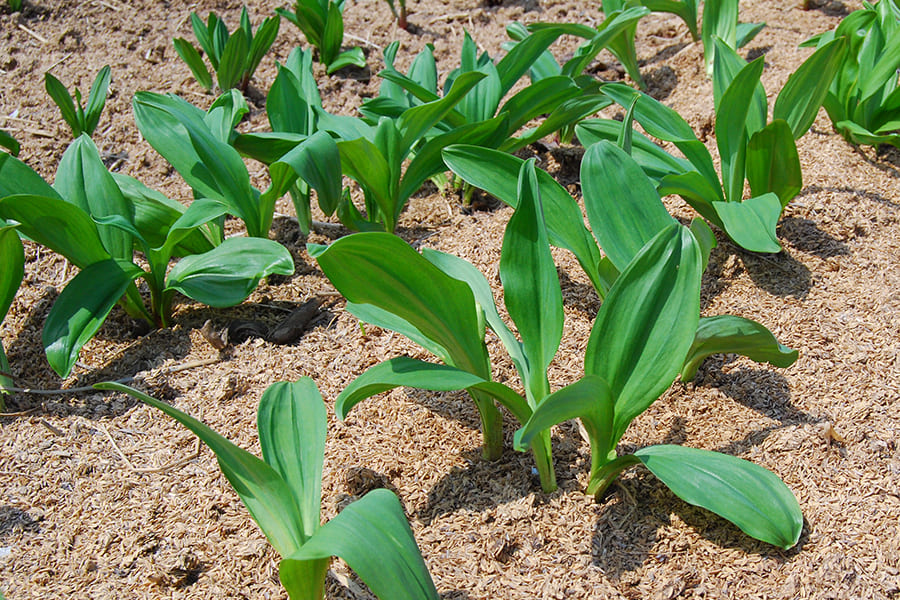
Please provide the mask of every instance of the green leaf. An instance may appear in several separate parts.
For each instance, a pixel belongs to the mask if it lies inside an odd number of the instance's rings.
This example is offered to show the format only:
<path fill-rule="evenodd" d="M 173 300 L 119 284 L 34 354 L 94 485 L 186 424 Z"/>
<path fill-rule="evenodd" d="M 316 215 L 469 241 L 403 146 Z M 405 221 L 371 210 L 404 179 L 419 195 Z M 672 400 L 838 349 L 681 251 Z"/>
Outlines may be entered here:
<path fill-rule="evenodd" d="M 589 93 L 573 98 L 561 104 L 537 127 L 524 131 L 520 137 L 508 140 L 501 146 L 501 150 L 508 152 L 514 152 L 544 137 L 574 124 L 611 104 L 608 98 L 600 94 Z"/>
<path fill-rule="evenodd" d="M 775 102 L 773 112 L 773 120 L 783 119 L 789 123 L 794 139 L 798 139 L 810 129 L 835 77 L 841 66 L 847 51 L 847 40 L 842 37 L 824 45 L 815 51 L 788 79 Z"/>
<path fill-rule="evenodd" d="M 510 120 L 510 130 L 515 131 L 526 124 L 531 120 L 543 114 L 552 112 L 562 103 L 575 97 L 582 92 L 571 78 L 559 76 L 546 78 L 532 84 L 513 96 L 500 108 L 499 112 L 508 112 Z"/>
<path fill-rule="evenodd" d="M 543 31 L 537 31 L 522 39 L 497 65 L 497 71 L 500 77 L 502 95 L 506 95 L 523 75 L 534 66 L 547 49 L 561 34 L 558 30 L 548 29 Z"/>
<path fill-rule="evenodd" d="M 751 137 L 747 147 L 746 164 L 746 173 L 753 196 L 759 196 L 771 192 L 779 197 L 782 207 L 786 206 L 802 189 L 802 173 L 799 157 L 791 128 L 786 121 L 777 119 Z"/>
<path fill-rule="evenodd" d="M 12 155 L 0 151 L 0 198 L 20 194 L 49 197 L 61 199 L 56 190 L 26 164 Z"/>
<path fill-rule="evenodd" d="M 84 109 L 85 125 L 84 131 L 89 135 L 92 135 L 98 123 L 106 101 L 111 75 L 111 68 L 107 65 L 100 69 L 93 83 Z"/>
<path fill-rule="evenodd" d="M 586 228 L 580 207 L 565 190 L 546 172 L 539 170 L 537 174 L 544 211 L 548 236 L 551 244 L 571 251 L 596 287 L 601 289 L 598 277 L 600 253 L 590 231 Z M 523 164 L 523 160 L 500 151 L 461 145 L 444 148 L 443 155 L 445 164 L 468 183 L 485 191 L 514 208 L 518 203 L 517 193 L 518 174 Z"/>
<path fill-rule="evenodd" d="M 343 68 L 350 66 L 354 66 L 362 69 L 366 67 L 365 55 L 360 47 L 354 47 L 346 51 L 340 53 L 328 64 L 327 73 L 331 74 Z"/>
<path fill-rule="evenodd" d="M 342 238 L 326 247 L 308 245 L 308 250 L 337 290 L 349 301 L 358 304 L 371 304 L 404 319 L 429 339 L 445 349 L 445 355 L 451 359 L 451 365 L 488 379 L 490 375 L 486 352 L 483 342 L 483 328 L 478 321 L 474 298 L 468 285 L 449 276 L 430 263 L 401 239 L 388 233 L 370 232 L 356 234 Z"/>
<path fill-rule="evenodd" d="M 232 89 L 226 91 L 217 98 L 210 107 L 204 117 L 204 122 L 212 134 L 221 142 L 228 144 L 234 133 L 234 129 L 245 115 L 249 113 L 249 108 L 242 94 L 238 90 Z"/>
<path fill-rule="evenodd" d="M 303 526 L 304 537 L 308 539 L 316 533 L 320 526 L 321 487 L 327 425 L 327 416 L 324 402 L 313 380 L 307 376 L 293 383 L 281 382 L 273 384 L 264 392 L 260 401 L 257 419 L 261 450 L 264 459 L 284 480 L 296 500 Z"/>
<path fill-rule="evenodd" d="M 714 62 L 713 77 L 714 105 L 716 114 L 720 114 L 720 107 L 724 94 L 731 85 L 736 76 L 749 64 L 733 49 L 716 37 L 714 41 L 717 49 Z M 768 112 L 768 102 L 765 91 L 761 82 L 757 82 L 753 91 L 753 97 L 749 104 L 745 121 L 748 136 L 763 128 L 767 124 Z"/>
<path fill-rule="evenodd" d="M 277 36 L 280 25 L 280 17 L 277 16 L 266 18 L 258 28 L 255 36 L 248 36 L 251 40 L 247 56 L 245 60 L 245 71 L 250 79 L 265 55 L 269 51 Z"/>
<path fill-rule="evenodd" d="M 167 289 L 174 289 L 188 297 L 213 307 L 224 307 L 233 306 L 241 302 L 255 290 L 260 280 L 273 274 L 290 275 L 294 273 L 293 259 L 285 247 L 271 240 L 259 238 L 229 238 L 212 250 L 204 254 L 187 256 L 179 261 L 171 270 L 167 278 Z"/>
<path fill-rule="evenodd" d="M 678 194 L 693 208 L 706 219 L 718 226 L 724 228 L 721 220 L 716 210 L 716 206 L 724 203 L 717 199 L 721 197 L 721 188 L 718 184 L 713 185 L 697 171 L 692 170 L 676 175 L 667 175 L 663 177 L 657 189 L 658 195 L 663 196 L 674 194 Z"/>
<path fill-rule="evenodd" d="M 182 38 L 174 38 L 173 42 L 176 52 L 181 59 L 186 63 L 195 79 L 202 87 L 208 91 L 212 89 L 213 83 L 212 78 L 198 51 L 186 40 Z"/>
<path fill-rule="evenodd" d="M 379 148 L 372 142 L 364 138 L 360 138 L 348 141 L 338 141 L 337 145 L 340 153 L 342 172 L 362 185 L 374 196 L 379 206 L 389 215 L 393 215 L 396 196 L 391 184 L 391 165 Z"/>
<path fill-rule="evenodd" d="M 662 231 L 642 249 L 618 278 L 602 304 L 591 333 L 585 355 L 585 373 L 598 376 L 608 383 L 615 403 L 615 416 L 612 445 L 618 441 L 631 421 L 645 410 L 672 382 L 680 370 L 697 328 L 700 305 L 699 295 L 702 257 L 697 243 L 689 230 L 679 225 L 671 225 Z"/>
<path fill-rule="evenodd" d="M 618 270 L 624 270 L 641 248 L 661 231 L 675 222 L 664 206 L 653 184 L 642 171 L 640 167 L 630 156 L 610 142 L 602 141 L 588 148 L 582 162 L 581 177 L 585 207 L 593 231 L 603 250 Z"/>
<path fill-rule="evenodd" d="M 645 136 L 639 132 L 632 130 L 632 145 L 630 155 L 641 167 L 645 174 L 657 183 L 666 175 L 682 173 L 692 167 L 683 159 L 674 157 L 658 146 Z M 583 147 L 588 148 L 602 140 L 616 141 L 622 129 L 622 122 L 604 119 L 588 119 L 576 124 L 576 134 Z"/>
<path fill-rule="evenodd" d="M 743 68 L 736 76 L 723 95 L 716 117 L 715 129 L 717 146 L 720 153 L 726 201 L 737 202 L 742 198 L 745 174 L 745 160 L 748 135 L 747 130 L 747 120 L 751 103 L 764 66 L 763 56 Z"/>
<path fill-rule="evenodd" d="M 78 119 L 77 108 L 73 100 L 65 86 L 56 78 L 51 73 L 45 72 L 45 89 L 59 109 L 63 118 L 73 131 L 73 136 L 76 137 L 80 136 L 82 132 L 82 122 Z"/>
<path fill-rule="evenodd" d="M 704 4 L 701 33 L 704 51 L 707 74 L 711 76 L 713 72 L 713 63 L 716 51 L 714 40 L 717 36 L 731 48 L 735 48 L 737 40 L 738 8 L 738 0 L 713 0 Z"/>
<path fill-rule="evenodd" d="M 231 34 L 223 50 L 216 73 L 219 88 L 224 91 L 238 87 L 242 79 L 249 50 L 249 41 L 243 30 L 239 28 Z"/>
<path fill-rule="evenodd" d="M 398 387 L 411 387 L 433 391 L 450 391 L 466 389 L 484 383 L 485 379 L 469 372 L 447 365 L 431 363 L 402 356 L 385 361 L 368 369 L 348 385 L 339 395 L 335 401 L 335 415 L 343 421 L 355 405 L 363 400 Z"/>
<path fill-rule="evenodd" d="M 742 23 L 738 22 L 736 26 L 735 45 L 736 48 L 743 48 L 748 44 L 765 28 L 766 24 L 765 22 L 757 23 Z"/>
<path fill-rule="evenodd" d="M 18 289 L 24 274 L 24 251 L 15 226 L 0 226 L 0 324 L 5 317 Z M 5 403 L 3 397 L 6 393 L 3 388 L 14 387 L 14 381 L 6 374 L 10 373 L 10 367 L 0 339 L 0 409 L 5 409 Z"/>
<path fill-rule="evenodd" d="M 325 65 L 330 66 L 340 52 L 343 36 L 343 20 L 340 6 L 333 2 L 329 1 L 327 5 L 325 18 L 321 32 L 321 42 L 318 46 L 320 51 L 320 59 Z"/>
<path fill-rule="evenodd" d="M 13 157 L 18 156 L 20 149 L 20 144 L 15 138 L 4 130 L 0 129 L 0 147 L 6 148 Z"/>
<path fill-rule="evenodd" d="M 82 348 L 97 332 L 116 303 L 123 295 L 133 280 L 144 273 L 141 269 L 129 262 L 108 259 L 90 265 L 83 269 L 71 280 L 60 294 L 50 311 L 43 329 L 42 340 L 50 366 L 62 377 L 68 377 Z"/>
<path fill-rule="evenodd" d="M 338 556 L 344 560 L 377 597 L 401 600 L 439 600 L 438 595 L 398 499 L 391 491 L 377 488 L 350 505 L 325 525 L 301 548 L 281 562 L 282 580 L 297 581 L 296 577 L 286 577 L 285 572 L 294 568 L 297 562 Z"/>
<path fill-rule="evenodd" d="M 733 523 L 750 536 L 785 549 L 796 545 L 803 527 L 803 517 L 798 502 L 787 486 L 772 472 L 752 463 L 732 456 L 710 451 L 670 445 L 644 447 L 635 454 L 649 470 L 680 498 L 689 503 L 709 510 Z"/>
<path fill-rule="evenodd" d="M 91 216 L 103 217 L 113 215 L 118 215 L 129 221 L 133 221 L 134 209 L 126 200 L 102 161 L 98 149 L 87 134 L 83 134 L 72 143 L 63 155 L 58 166 L 54 187 L 61 196 Z M 104 246 L 112 257 L 123 260 L 130 260 L 133 254 L 133 241 L 131 235 L 115 227 L 98 226 L 97 230 Z"/>
<path fill-rule="evenodd" d="M 693 342 L 681 371 L 681 381 L 688 381 L 693 379 L 700 365 L 706 357 L 716 354 L 739 354 L 757 362 L 765 362 L 782 368 L 791 366 L 797 359 L 800 353 L 779 343 L 772 333 L 760 323 L 742 317 L 727 315 L 701 318 Z"/>
<path fill-rule="evenodd" d="M 238 134 L 232 141 L 232 145 L 241 155 L 249 157 L 259 161 L 266 165 L 270 165 L 302 143 L 308 136 L 304 134 L 299 134 L 276 131 Z"/>
<path fill-rule="evenodd" d="M 427 132 L 447 115 L 486 74 L 477 72 L 462 73 L 454 82 L 450 90 L 442 99 L 420 105 L 407 110 L 401 116 L 397 126 L 403 136 L 399 146 L 404 154 Z"/>
<path fill-rule="evenodd" d="M 210 29 L 206 26 L 195 12 L 191 12 L 190 18 L 193 31 L 198 42 L 203 50 L 207 55 L 214 69 L 216 69 L 218 64 L 218 57 L 213 46 L 209 33 Z M 209 17 L 214 17 L 211 13 Z"/>
<path fill-rule="evenodd" d="M 236 446 L 201 422 L 186 414 L 135 389 L 113 382 L 95 384 L 96 389 L 112 390 L 126 393 L 149 405 L 154 407 L 169 415 L 197 435 L 216 455 L 220 468 L 270 542 L 282 556 L 288 556 L 301 547 L 304 541 L 303 524 L 292 492 L 282 477 L 264 461 Z"/>
<path fill-rule="evenodd" d="M 269 170 L 272 181 L 272 189 L 259 199 L 262 204 L 268 196 L 272 196 L 272 202 L 286 193 L 296 181 L 298 176 L 317 191 L 320 208 L 327 216 L 334 213 L 341 198 L 341 154 L 335 141 L 325 131 L 319 131 L 271 164 Z"/>
<path fill-rule="evenodd" d="M 105 249 L 97 231 L 97 226 L 85 212 L 76 206 L 58 198 L 27 195 L 15 195 L 0 199 L 0 217 L 18 222 L 18 230 L 27 237 L 63 256 L 79 268 L 84 268 L 91 264 L 109 259 L 110 255 Z"/>
<path fill-rule="evenodd" d="M 549 245 L 533 158 L 523 164 L 518 179 L 518 204 L 506 228 L 502 245 L 499 274 L 503 284 L 505 305 L 520 334 L 529 367 L 529 379 L 525 384 L 534 407 L 549 393 L 546 370 L 555 355 L 561 341 L 564 317 L 560 283 Z"/>
<path fill-rule="evenodd" d="M 743 248 L 752 252 L 775 253 L 780 252 L 781 246 L 777 239 L 775 229 L 783 208 L 780 200 L 776 194 L 768 193 L 761 196 L 756 196 L 742 202 L 713 202 L 714 207 L 722 223 L 723 228 L 732 240 Z"/>

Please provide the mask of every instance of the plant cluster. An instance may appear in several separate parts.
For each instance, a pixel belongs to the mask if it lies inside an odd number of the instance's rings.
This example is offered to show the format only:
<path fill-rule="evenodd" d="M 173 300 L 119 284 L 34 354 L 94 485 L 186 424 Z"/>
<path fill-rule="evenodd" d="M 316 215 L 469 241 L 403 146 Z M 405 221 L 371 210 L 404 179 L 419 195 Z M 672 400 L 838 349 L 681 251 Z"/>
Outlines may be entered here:
<path fill-rule="evenodd" d="M 777 94 L 770 122 L 760 59 L 747 63 L 736 51 L 763 27 L 738 22 L 737 0 L 706 1 L 699 29 L 696 0 L 603 0 L 605 20 L 595 27 L 579 24 L 510 24 L 505 56 L 496 62 L 465 35 L 458 64 L 440 83 L 432 47 L 426 45 L 403 74 L 395 66 L 399 43 L 386 47 L 379 95 L 362 104 L 358 118 L 325 112 L 313 71 L 313 49 L 295 49 L 280 66 L 265 102 L 270 131 L 238 132 L 249 107 L 241 93 L 276 38 L 282 16 L 299 27 L 329 73 L 348 65 L 366 66 L 360 48 L 342 51 L 344 1 L 296 0 L 292 12 L 281 8 L 254 32 L 245 8 L 234 33 L 212 12 L 205 23 L 191 12 L 193 30 L 223 92 L 206 111 L 174 95 L 138 92 L 132 102 L 139 132 L 190 186 L 194 197 L 187 207 L 132 178 L 106 169 L 93 139 L 110 86 L 109 66 L 99 72 L 85 103 L 48 72 L 45 87 L 76 137 L 62 156 L 52 186 L 18 158 L 19 143 L 0 130 L 0 215 L 0 320 L 8 312 L 24 273 L 23 237 L 59 253 L 80 270 L 53 303 L 42 336 L 50 365 L 63 377 L 70 373 L 81 348 L 94 336 L 115 305 L 156 327 L 170 326 L 176 293 L 217 308 L 241 303 L 267 275 L 294 273 L 288 249 L 268 239 L 277 200 L 290 194 L 302 232 L 313 228 L 311 201 L 356 233 L 307 249 L 359 320 L 398 332 L 435 355 L 439 363 L 397 356 L 363 372 L 338 395 L 334 410 L 341 419 L 362 400 L 397 387 L 467 391 L 480 415 L 485 459 L 497 459 L 503 451 L 502 406 L 519 422 L 513 446 L 532 451 L 543 491 L 556 489 L 550 434 L 552 426 L 578 417 L 590 438 L 591 462 L 587 492 L 599 499 L 625 468 L 641 463 L 680 498 L 721 515 L 755 538 L 786 548 L 796 545 L 804 522 L 796 498 L 775 474 L 734 456 L 671 445 L 650 446 L 619 455 L 619 443 L 630 425 L 678 378 L 689 382 L 706 356 L 730 352 L 785 368 L 798 358 L 761 324 L 736 315 L 700 316 L 700 283 L 717 237 L 707 221 L 750 252 L 779 252 L 775 224 L 803 183 L 795 140 L 807 132 L 823 102 L 837 129 L 853 143 L 897 143 L 899 100 L 896 71 L 900 58 L 897 7 L 886 0 L 850 15 L 840 27 L 806 42 L 817 47 Z M 321 480 L 326 428 L 324 403 L 312 379 L 270 386 L 259 403 L 258 426 L 263 459 L 255 458 L 184 413 L 126 386 L 104 383 L 99 388 L 129 393 L 183 423 L 214 450 L 224 473 L 281 557 L 280 577 L 291 598 L 321 598 L 329 557 L 341 556 L 380 597 L 438 598 L 397 497 L 386 491 L 371 492 L 324 525 L 320 524 Z M 647 95 L 623 84 L 599 82 L 584 73 L 603 48 L 615 54 L 637 86 L 643 87 L 634 41 L 638 21 L 653 10 L 674 13 L 703 44 L 715 99 L 715 135 L 722 169 L 682 117 Z M 501 318 L 489 281 L 472 263 L 435 250 L 418 251 L 393 234 L 408 200 L 428 179 L 446 183 L 448 171 L 466 196 L 477 187 L 515 208 L 504 233 L 499 269 L 504 305 L 514 328 Z M 547 372 L 560 346 L 564 320 L 562 293 L 550 246 L 572 252 L 602 301 L 583 355 L 584 376 L 554 390 Z M 567 141 L 575 134 L 586 149 L 580 172 L 584 208 L 550 175 L 512 153 L 552 133 Z M 497 335 L 517 371 L 523 392 L 495 380 L 485 340 L 487 328 Z M 184 39 L 175 39 L 175 48 L 202 86 L 211 91 L 214 83 L 200 52 Z M 670 215 L 660 199 L 669 193 L 680 195 L 701 215 L 686 228 Z M 562 65 L 548 48 L 563 34 L 586 40 Z M 263 190 L 252 187 L 247 158 L 266 165 L 270 185 Z M 623 122 L 587 118 L 615 102 L 626 111 Z M 13 386 L 8 360 L 0 344 L 0 391 Z M 228 216 L 242 221 L 248 237 L 223 236 Z M 667 153 L 648 136 L 673 144 L 684 157 Z M 359 188 L 361 206 L 343 184 L 345 177 Z M 510 94 L 526 74 L 532 85 Z M 405 2 L 400 1 L 399 26 L 405 27 Z"/>

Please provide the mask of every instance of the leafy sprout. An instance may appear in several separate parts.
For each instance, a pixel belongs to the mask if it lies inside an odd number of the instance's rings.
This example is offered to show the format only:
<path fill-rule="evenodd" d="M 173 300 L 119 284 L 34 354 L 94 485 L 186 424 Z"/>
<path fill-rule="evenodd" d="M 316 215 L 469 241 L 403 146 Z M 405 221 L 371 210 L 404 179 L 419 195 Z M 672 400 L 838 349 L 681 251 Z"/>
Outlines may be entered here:
<path fill-rule="evenodd" d="M 110 66 L 104 66 L 98 73 L 92 84 L 86 103 L 82 106 L 82 98 L 80 90 L 75 88 L 73 97 L 61 82 L 49 72 L 45 73 L 45 88 L 59 109 L 64 119 L 71 129 L 75 138 L 84 133 L 90 136 L 94 133 L 106 102 L 111 76 Z"/>

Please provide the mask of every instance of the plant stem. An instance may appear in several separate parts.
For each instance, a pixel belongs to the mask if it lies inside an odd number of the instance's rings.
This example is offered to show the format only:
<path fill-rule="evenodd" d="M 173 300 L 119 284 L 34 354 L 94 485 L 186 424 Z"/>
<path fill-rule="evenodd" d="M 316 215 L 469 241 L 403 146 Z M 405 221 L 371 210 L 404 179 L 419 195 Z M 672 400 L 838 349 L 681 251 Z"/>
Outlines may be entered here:
<path fill-rule="evenodd" d="M 532 452 L 539 475 L 542 489 L 546 494 L 557 490 L 557 485 L 553 463 L 550 434 L 550 430 L 545 430 L 535 437 L 531 444 Z"/>
<path fill-rule="evenodd" d="M 594 496 L 596 501 L 600 501 L 606 490 L 621 473 L 624 469 L 641 462 L 639 458 L 631 454 L 618 457 L 610 461 L 599 464 L 604 457 L 599 457 L 592 455 L 592 464 L 591 475 L 588 486 L 586 490 L 586 494 Z"/>
<path fill-rule="evenodd" d="M 470 394 L 475 402 L 480 415 L 483 440 L 482 457 L 487 460 L 492 461 L 499 459 L 502 454 L 503 445 L 502 415 L 492 397 L 476 390 L 470 390 Z"/>

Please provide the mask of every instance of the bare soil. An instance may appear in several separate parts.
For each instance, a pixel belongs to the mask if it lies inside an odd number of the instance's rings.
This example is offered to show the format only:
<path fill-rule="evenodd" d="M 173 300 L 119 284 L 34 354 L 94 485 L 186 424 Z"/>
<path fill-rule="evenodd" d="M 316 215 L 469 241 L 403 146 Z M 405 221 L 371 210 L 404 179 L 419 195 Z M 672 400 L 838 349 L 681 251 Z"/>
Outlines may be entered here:
<path fill-rule="evenodd" d="M 330 417 L 323 489 L 325 518 L 376 486 L 397 491 L 443 599 L 658 598 L 895 598 L 900 596 L 900 234 L 899 153 L 852 148 L 834 133 L 824 111 L 799 145 L 805 184 L 778 227 L 784 251 L 771 257 L 747 254 L 721 238 L 703 283 L 703 314 L 735 314 L 759 320 L 801 355 L 795 366 L 781 370 L 730 356 L 708 359 L 693 384 L 678 384 L 634 423 L 623 442 L 629 449 L 663 441 L 728 452 L 767 467 L 782 477 L 800 500 L 806 522 L 799 546 L 786 552 L 752 540 L 725 521 L 680 501 L 648 472 L 628 471 L 600 505 L 583 495 L 590 455 L 573 422 L 554 428 L 554 447 L 560 490 L 541 494 L 529 456 L 508 450 L 497 463 L 481 460 L 477 415 L 466 395 L 403 389 L 363 402 L 344 423 Z M 0 331 L 17 386 L 64 393 L 19 392 L 8 399 L 0 436 L 0 585 L 7 598 L 285 598 L 277 578 L 277 557 L 221 474 L 212 454 L 174 421 L 123 396 L 76 390 L 97 381 L 129 377 L 149 392 L 197 416 L 241 446 L 258 453 L 254 418 L 259 397 L 271 382 L 314 377 L 328 403 L 369 365 L 398 354 L 427 355 L 394 333 L 359 325 L 305 251 L 305 242 L 327 243 L 342 230 L 327 228 L 304 238 L 289 217 L 278 218 L 271 235 L 292 250 L 298 269 L 293 277 L 271 279 L 238 308 L 217 311 L 182 300 L 171 329 L 146 333 L 117 310 L 83 353 L 74 374 L 64 381 L 53 375 L 44 358 L 39 335 L 50 305 L 76 269 L 46 249 L 27 244 L 26 278 Z M 22 158 L 50 180 L 71 135 L 42 88 L 45 70 L 85 91 L 102 64 L 113 67 L 112 95 L 94 138 L 112 168 L 137 177 L 171 197 L 187 201 L 191 193 L 180 177 L 140 138 L 129 101 L 137 90 L 174 92 L 203 107 L 211 102 L 176 55 L 170 39 L 192 36 L 187 15 L 215 10 L 234 26 L 241 8 L 239 1 L 27 0 L 22 15 L 0 11 L 0 125 L 23 142 Z M 486 6 L 475 0 L 410 2 L 411 32 L 397 30 L 381 0 L 347 0 L 345 42 L 363 44 L 369 67 L 316 75 L 328 110 L 351 115 L 363 99 L 378 94 L 381 46 L 400 39 L 399 66 L 404 67 L 425 44 L 432 42 L 442 75 L 455 66 L 464 30 L 496 57 L 510 20 L 596 23 L 599 2 L 508 0 Z M 638 54 L 652 94 L 679 111 L 714 149 L 712 88 L 703 71 L 702 48 L 675 17 L 653 15 L 639 23 Z M 419 193 L 403 216 L 400 233 L 407 240 L 458 254 L 476 264 L 499 287 L 497 265 L 508 208 L 465 214 L 458 198 L 432 190 Z M 768 23 L 745 53 L 767 58 L 763 81 L 772 101 L 788 76 L 809 53 L 797 43 L 834 25 L 860 2 L 820 1 L 804 12 L 798 0 L 741 3 L 742 20 Z M 558 252 L 568 322 L 563 345 L 550 373 L 555 389 L 581 375 L 580 358 L 599 302 L 573 258 Z M 300 340 L 284 347 L 253 338 L 218 352 L 199 332 L 206 320 L 221 329 L 238 317 L 273 323 L 311 297 L 324 298 L 323 311 Z M 292 48 L 307 42 L 287 21 L 254 79 L 247 130 L 267 126 L 260 100 Z M 576 194 L 580 148 L 550 144 L 532 152 Z M 336 560 L 328 584 L 329 598 L 367 598 L 359 582 Z M 607 80 L 623 78 L 614 58 L 604 53 L 592 73 Z M 491 340 L 499 381 L 517 381 L 496 340 Z M 249 6 L 255 24 L 281 3 L 261 0 Z M 680 199 L 668 198 L 673 214 L 690 216 Z M 258 186 L 266 185 L 264 167 L 250 164 Z M 559 56 L 574 50 L 575 39 L 554 46 Z M 507 441 L 516 427 L 507 420 Z"/>

